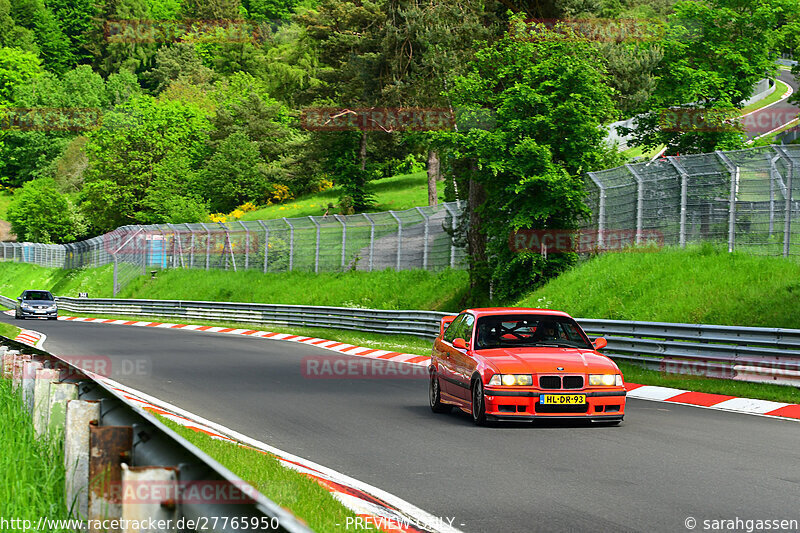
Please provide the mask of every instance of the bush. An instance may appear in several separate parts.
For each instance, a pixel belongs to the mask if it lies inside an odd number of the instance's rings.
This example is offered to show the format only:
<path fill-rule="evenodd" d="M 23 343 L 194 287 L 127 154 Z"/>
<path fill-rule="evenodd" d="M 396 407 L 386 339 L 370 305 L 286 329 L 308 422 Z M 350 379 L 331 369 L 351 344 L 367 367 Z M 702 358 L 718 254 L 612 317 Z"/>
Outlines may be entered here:
<path fill-rule="evenodd" d="M 55 181 L 49 178 L 43 178 L 28 182 L 16 192 L 7 212 L 7 217 L 12 230 L 20 241 L 25 241 L 45 243 L 62 243 L 75 241 L 86 233 L 86 226 L 82 217 L 71 200 L 60 192 Z"/>

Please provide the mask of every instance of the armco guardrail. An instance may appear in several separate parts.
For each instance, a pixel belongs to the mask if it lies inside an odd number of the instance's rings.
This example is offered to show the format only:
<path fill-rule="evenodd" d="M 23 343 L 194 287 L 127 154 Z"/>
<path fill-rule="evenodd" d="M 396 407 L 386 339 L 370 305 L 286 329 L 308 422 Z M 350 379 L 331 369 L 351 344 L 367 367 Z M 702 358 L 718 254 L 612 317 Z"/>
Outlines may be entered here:
<path fill-rule="evenodd" d="M 749 381 L 799 385 L 800 381 L 800 330 L 789 329 L 585 319 L 577 319 L 589 335 L 606 337 L 609 343 L 606 351 L 615 358 L 636 361 L 649 367 L 669 372 L 704 375 Z M 331 328 L 391 334 L 410 334 L 432 339 L 438 334 L 440 319 L 446 314 L 429 311 L 359 309 L 354 308 L 196 301 L 69 298 L 60 296 L 59 304 L 62 311 L 86 314 L 164 317 L 185 322 L 204 320 L 263 323 L 276 325 Z"/>
<path fill-rule="evenodd" d="M 72 364 L 44 351 L 0 336 L 0 356 L 4 378 L 13 379 L 14 386 L 22 389 L 23 402 L 19 409 L 28 408 L 32 414 L 37 435 L 42 431 L 56 432 L 66 436 L 67 499 L 76 519 L 83 520 L 90 530 L 134 530 L 120 527 L 120 520 L 141 522 L 154 519 L 161 531 L 199 530 L 234 533 L 246 529 L 307 533 L 311 531 L 290 513 L 261 494 L 254 488 L 149 414 L 132 406 L 121 393 L 91 377 Z M 105 526 L 94 527 L 105 519 Z"/>

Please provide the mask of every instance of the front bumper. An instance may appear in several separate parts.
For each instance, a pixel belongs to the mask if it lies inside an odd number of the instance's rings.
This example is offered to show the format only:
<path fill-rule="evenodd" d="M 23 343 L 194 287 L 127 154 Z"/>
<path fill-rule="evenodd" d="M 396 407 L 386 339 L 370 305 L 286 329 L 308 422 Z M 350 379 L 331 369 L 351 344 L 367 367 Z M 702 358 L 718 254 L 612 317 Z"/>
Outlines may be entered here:
<path fill-rule="evenodd" d="M 28 318 L 48 318 L 57 317 L 58 313 L 58 309 L 48 310 L 43 310 L 43 312 L 36 312 L 40 310 L 33 310 L 19 309 L 18 314 L 23 317 Z"/>
<path fill-rule="evenodd" d="M 485 387 L 484 394 L 485 409 L 487 417 L 500 420 L 530 420 L 534 418 L 559 418 L 601 420 L 621 420 L 624 415 L 626 392 L 623 387 L 603 388 L 593 388 L 581 390 L 543 390 L 519 387 L 509 388 L 495 388 Z M 575 405 L 550 405 L 540 404 L 541 394 L 585 394 L 587 403 Z"/>

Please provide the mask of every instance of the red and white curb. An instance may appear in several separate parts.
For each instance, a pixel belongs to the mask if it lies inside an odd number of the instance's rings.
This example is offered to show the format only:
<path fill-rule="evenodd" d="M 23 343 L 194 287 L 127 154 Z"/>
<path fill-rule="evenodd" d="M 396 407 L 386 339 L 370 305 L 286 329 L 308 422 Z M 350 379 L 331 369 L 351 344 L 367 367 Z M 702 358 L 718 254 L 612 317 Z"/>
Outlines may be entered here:
<path fill-rule="evenodd" d="M 656 386 L 649 386 L 627 383 L 628 397 L 646 400 L 680 404 L 712 409 L 754 415 L 759 415 L 787 419 L 800 420 L 800 405 L 787 403 L 699 392 Z"/>
<path fill-rule="evenodd" d="M 416 533 L 431 532 L 460 533 L 453 525 L 450 517 L 436 517 L 417 507 L 391 494 L 338 472 L 256 440 L 168 403 L 104 377 L 92 374 L 91 376 L 118 392 L 133 405 L 150 412 L 164 417 L 192 430 L 204 433 L 214 438 L 253 448 L 274 457 L 284 466 L 312 478 L 361 519 L 360 529 Z M 336 524 L 344 529 L 347 524 Z"/>
<path fill-rule="evenodd" d="M 39 332 L 34 331 L 25 329 L 21 329 L 20 333 L 15 337 L 15 340 L 34 347 L 40 348 L 46 339 L 45 335 Z"/>

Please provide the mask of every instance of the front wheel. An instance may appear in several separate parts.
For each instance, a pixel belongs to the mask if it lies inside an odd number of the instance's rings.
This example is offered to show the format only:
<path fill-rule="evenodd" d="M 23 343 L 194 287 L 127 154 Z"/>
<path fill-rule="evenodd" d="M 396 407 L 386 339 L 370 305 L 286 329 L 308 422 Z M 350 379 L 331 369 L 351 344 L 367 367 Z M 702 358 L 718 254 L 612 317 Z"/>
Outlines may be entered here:
<path fill-rule="evenodd" d="M 479 379 L 474 382 L 472 390 L 472 415 L 473 421 L 476 425 L 481 426 L 485 425 L 486 421 L 484 391 L 482 382 Z"/>
<path fill-rule="evenodd" d="M 431 409 L 434 413 L 446 413 L 451 411 L 452 406 L 445 404 L 441 402 L 441 389 L 438 377 L 432 372 L 430 376 L 429 393 L 429 401 Z"/>

